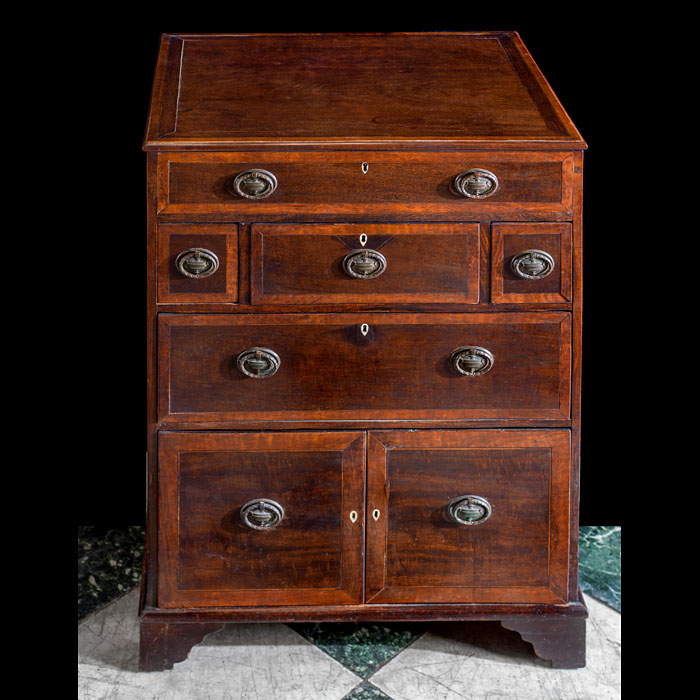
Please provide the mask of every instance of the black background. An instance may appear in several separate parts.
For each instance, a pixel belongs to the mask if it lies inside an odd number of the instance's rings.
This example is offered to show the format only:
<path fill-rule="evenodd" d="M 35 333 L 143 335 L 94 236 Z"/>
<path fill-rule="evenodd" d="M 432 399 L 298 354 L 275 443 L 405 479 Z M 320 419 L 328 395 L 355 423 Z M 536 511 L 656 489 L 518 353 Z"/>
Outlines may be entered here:
<path fill-rule="evenodd" d="M 291 10 L 283 13 L 272 4 L 262 12 L 236 7 L 201 20 L 192 12 L 178 14 L 167 6 L 151 17 L 123 14 L 91 32 L 76 34 L 74 49 L 77 59 L 74 81 L 77 98 L 66 117 L 76 128 L 73 170 L 79 177 L 80 217 L 71 221 L 89 241 L 94 264 L 80 275 L 76 293 L 81 305 L 81 342 L 76 344 L 77 376 L 72 376 L 68 391 L 82 393 L 74 422 L 80 448 L 74 465 L 77 488 L 77 524 L 105 527 L 143 524 L 145 509 L 145 331 L 145 237 L 146 233 L 145 156 L 141 149 L 160 35 L 164 32 L 335 32 L 517 30 L 589 147 L 584 160 L 584 227 L 586 284 L 584 288 L 584 362 L 581 521 L 582 525 L 621 525 L 625 441 L 619 435 L 625 409 L 619 367 L 607 349 L 621 341 L 621 312 L 606 300 L 621 298 L 622 283 L 615 270 L 622 253 L 619 217 L 614 213 L 624 192 L 618 189 L 611 197 L 609 173 L 621 167 L 620 137 L 628 109 L 624 87 L 634 75 L 617 27 L 601 14 L 557 7 L 550 10 L 491 11 L 461 10 L 450 3 L 408 16 L 405 10 L 383 11 L 378 3 L 367 9 L 353 3 L 352 11 L 324 20 L 308 11 L 304 20 Z"/>

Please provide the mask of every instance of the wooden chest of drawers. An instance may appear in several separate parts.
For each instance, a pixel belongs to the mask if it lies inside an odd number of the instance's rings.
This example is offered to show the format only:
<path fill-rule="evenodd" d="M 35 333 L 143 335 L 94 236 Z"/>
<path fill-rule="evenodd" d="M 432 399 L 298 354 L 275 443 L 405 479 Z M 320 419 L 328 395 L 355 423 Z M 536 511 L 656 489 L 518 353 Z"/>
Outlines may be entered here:
<path fill-rule="evenodd" d="M 145 144 L 148 160 L 149 451 L 147 541 L 141 603 L 141 669 L 161 670 L 186 657 L 191 646 L 229 621 L 497 620 L 532 643 L 537 654 L 562 668 L 585 664 L 585 607 L 576 582 L 580 424 L 582 140 L 515 32 L 352 35 L 164 35 L 157 67 Z"/>

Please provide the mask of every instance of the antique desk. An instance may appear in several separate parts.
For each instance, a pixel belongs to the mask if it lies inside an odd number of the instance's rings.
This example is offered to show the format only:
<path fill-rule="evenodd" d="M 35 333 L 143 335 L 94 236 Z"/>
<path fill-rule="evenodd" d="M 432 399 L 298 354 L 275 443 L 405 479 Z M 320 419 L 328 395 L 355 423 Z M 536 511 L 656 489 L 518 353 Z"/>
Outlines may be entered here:
<path fill-rule="evenodd" d="M 229 621 L 498 620 L 533 644 L 536 654 L 562 668 L 585 664 L 585 608 L 577 583 L 581 343 L 582 139 L 516 33 L 511 32 L 334 35 L 163 35 L 144 146 L 148 161 L 148 492 L 147 541 L 140 613 L 142 670 L 164 669 L 185 658 L 192 646 Z"/>

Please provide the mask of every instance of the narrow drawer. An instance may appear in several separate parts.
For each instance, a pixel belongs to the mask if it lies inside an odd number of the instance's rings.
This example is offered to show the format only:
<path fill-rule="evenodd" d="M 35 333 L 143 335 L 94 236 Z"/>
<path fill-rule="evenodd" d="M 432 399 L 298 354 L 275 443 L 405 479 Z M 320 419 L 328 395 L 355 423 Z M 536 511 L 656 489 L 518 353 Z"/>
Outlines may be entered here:
<path fill-rule="evenodd" d="M 571 223 L 492 223 L 492 234 L 491 302 L 495 304 L 508 303 L 568 303 L 572 301 L 572 246 Z"/>
<path fill-rule="evenodd" d="M 518 151 L 445 151 L 441 152 L 326 151 L 322 152 L 211 153 L 167 152 L 159 154 L 158 177 L 158 207 L 161 214 L 190 214 L 213 215 L 234 221 L 331 220 L 339 217 L 370 221 L 424 219 L 461 221 L 481 216 L 498 216 L 511 219 L 564 219 L 570 216 L 572 208 L 573 158 L 570 152 Z"/>
<path fill-rule="evenodd" d="M 268 421 L 471 419 L 568 419 L 570 378 L 570 314 L 551 313 L 467 314 L 398 314 L 178 315 L 162 314 L 159 319 L 160 418 L 162 422 L 233 421 L 247 420 Z"/>
<path fill-rule="evenodd" d="M 308 224 L 304 225 L 288 224 L 267 225 L 257 224 L 252 227 L 251 261 L 252 302 L 260 304 L 367 303 L 453 302 L 458 303 L 479 303 L 479 224 Z"/>
<path fill-rule="evenodd" d="M 326 604 L 358 603 L 362 601 L 364 526 L 364 433 L 166 433 L 159 436 L 159 492 L 158 603 L 160 607 Z"/>
<path fill-rule="evenodd" d="M 367 517 L 367 603 L 560 603 L 567 600 L 569 545 L 570 483 L 570 433 L 566 430 L 370 431 L 369 435 L 367 509 L 374 517 Z"/>
<path fill-rule="evenodd" d="M 158 256 L 157 277 L 157 303 L 210 303 L 219 302 L 236 303 L 238 299 L 238 281 L 239 263 L 238 226 L 234 224 L 159 224 L 157 239 Z"/>

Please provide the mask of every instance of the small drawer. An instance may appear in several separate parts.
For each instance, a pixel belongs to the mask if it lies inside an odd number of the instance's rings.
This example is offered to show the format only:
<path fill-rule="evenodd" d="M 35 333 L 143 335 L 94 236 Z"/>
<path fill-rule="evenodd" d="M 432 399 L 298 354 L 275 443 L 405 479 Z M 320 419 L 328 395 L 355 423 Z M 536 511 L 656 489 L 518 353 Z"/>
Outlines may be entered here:
<path fill-rule="evenodd" d="M 570 217 L 572 209 L 573 158 L 572 153 L 536 151 L 446 151 L 440 152 L 325 151 L 321 152 L 230 152 L 166 152 L 158 155 L 158 206 L 160 214 L 181 214 L 214 215 L 226 221 L 328 220 L 349 219 L 375 221 L 423 219 L 461 221 L 482 217 L 506 217 L 510 219 L 565 219 Z"/>
<path fill-rule="evenodd" d="M 159 321 L 160 422 L 164 423 L 227 421 L 458 420 L 568 420 L 570 377 L 570 314 L 559 312 L 540 313 L 466 314 L 392 314 L 384 313 L 264 315 L 260 314 L 184 315 L 160 314 Z"/>
<path fill-rule="evenodd" d="M 251 260 L 252 302 L 256 304 L 381 303 L 429 303 L 434 302 L 479 303 L 479 224 L 405 224 L 263 225 L 257 224 L 252 227 Z"/>
<path fill-rule="evenodd" d="M 159 303 L 192 303 L 225 302 L 234 303 L 238 301 L 238 269 L 239 265 L 238 226 L 234 224 L 219 225 L 209 224 L 161 224 L 158 228 L 158 241 L 157 295 Z"/>
<path fill-rule="evenodd" d="M 572 301 L 572 247 L 571 224 L 565 223 L 493 223 L 492 228 L 492 252 L 491 303 L 568 303 Z"/>
<path fill-rule="evenodd" d="M 166 433 L 159 436 L 159 489 L 158 606 L 163 607 L 322 604 L 362 603 L 364 524 L 364 432 L 317 432 L 313 433 Z"/>

